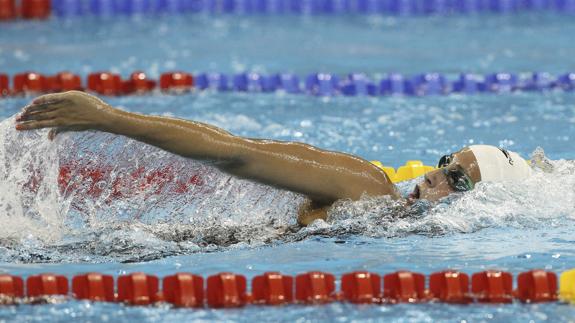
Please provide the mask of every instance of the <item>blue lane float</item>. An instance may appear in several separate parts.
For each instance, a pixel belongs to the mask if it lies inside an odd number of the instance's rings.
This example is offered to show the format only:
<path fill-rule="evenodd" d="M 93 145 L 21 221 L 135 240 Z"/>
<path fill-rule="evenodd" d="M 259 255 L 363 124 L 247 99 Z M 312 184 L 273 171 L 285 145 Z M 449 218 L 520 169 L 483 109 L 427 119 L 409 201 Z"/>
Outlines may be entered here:
<path fill-rule="evenodd" d="M 375 84 L 364 74 L 358 73 L 354 73 L 349 75 L 346 79 L 344 79 L 340 85 L 340 90 L 343 95 L 347 96 L 366 95 L 373 96 L 377 95 L 377 88 Z"/>
<path fill-rule="evenodd" d="M 575 91 L 575 73 L 567 73 L 556 76 L 546 72 L 523 73 L 492 73 L 485 75 L 466 73 L 455 75 L 446 75 L 438 73 L 424 73 L 410 76 L 398 73 L 381 74 L 373 77 L 364 73 L 352 73 L 342 76 L 330 73 L 312 73 L 301 79 L 298 75 L 287 73 L 266 74 L 250 73 L 226 74 L 222 73 L 202 73 L 193 75 L 182 71 L 174 71 L 161 74 L 159 83 L 145 73 L 137 70 L 124 80 L 121 75 L 106 72 L 91 73 L 83 85 L 80 76 L 67 72 L 62 72 L 55 75 L 44 75 L 33 72 L 19 73 L 10 77 L 5 74 L 0 74 L 0 96 L 23 95 L 31 95 L 70 90 L 84 89 L 102 95 L 120 95 L 141 94 L 158 89 L 166 93 L 184 93 L 192 90 L 201 91 L 260 93 L 284 92 L 291 94 L 305 94 L 315 96 L 404 96 L 415 97 L 449 95 L 466 95 L 496 93 L 566 91 Z"/>
<path fill-rule="evenodd" d="M 228 84 L 228 80 L 226 74 L 216 73 L 211 73 L 207 74 L 203 73 L 196 76 L 196 87 L 201 90 L 213 89 L 219 91 L 229 91 Z"/>
<path fill-rule="evenodd" d="M 308 75 L 305 82 L 305 86 L 306 92 L 313 95 L 324 96 L 331 96 L 336 95 L 339 89 L 339 81 L 337 76 L 327 73 L 317 73 Z"/>
<path fill-rule="evenodd" d="M 537 11 L 553 11 L 571 14 L 575 14 L 575 0 L 87 0 L 52 0 L 53 12 L 56 16 L 65 17 L 88 15 L 99 16 L 113 16 L 196 13 L 220 14 L 259 15 L 340 15 L 351 14 L 374 15 L 407 16 L 430 15 L 470 14 L 481 13 L 511 14 L 520 12 Z"/>
<path fill-rule="evenodd" d="M 564 90 L 571 90 L 575 89 L 575 73 L 566 73 L 568 74 L 561 75 L 558 80 L 557 82 L 559 86 L 560 87 Z"/>
<path fill-rule="evenodd" d="M 482 84 L 483 84 L 481 76 L 476 74 L 472 74 L 464 73 L 465 74 L 460 74 L 459 78 L 452 84 L 452 90 L 454 93 L 469 94 L 474 94 L 483 91 Z"/>
<path fill-rule="evenodd" d="M 281 89 L 291 94 L 297 94 L 301 92 L 300 84 L 300 80 L 299 77 L 293 74 L 279 74 L 279 89 Z"/>
<path fill-rule="evenodd" d="M 409 81 L 401 74 L 396 73 L 392 73 L 385 77 L 380 81 L 380 91 L 381 95 L 400 95 L 409 93 L 408 89 L 410 85 Z"/>

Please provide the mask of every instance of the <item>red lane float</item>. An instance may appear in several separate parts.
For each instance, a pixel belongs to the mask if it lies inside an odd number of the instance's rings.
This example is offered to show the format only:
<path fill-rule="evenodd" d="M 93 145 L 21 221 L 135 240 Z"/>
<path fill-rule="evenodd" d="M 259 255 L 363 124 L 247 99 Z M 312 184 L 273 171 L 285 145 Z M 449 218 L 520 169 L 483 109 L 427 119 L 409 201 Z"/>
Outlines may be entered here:
<path fill-rule="evenodd" d="M 96 72 L 88 75 L 88 84 L 87 89 L 101 95 L 116 96 L 123 94 L 123 83 L 121 79 L 120 75 L 109 72 Z"/>
<path fill-rule="evenodd" d="M 380 302 L 382 298 L 381 284 L 381 276 L 377 274 L 362 271 L 360 272 L 355 272 L 342 275 L 341 288 L 344 299 L 352 303 L 361 303 L 368 304 Z"/>
<path fill-rule="evenodd" d="M 557 277 L 555 273 L 539 270 L 534 270 L 519 274 L 517 280 L 518 286 L 516 294 L 516 297 L 523 302 L 548 302 L 557 300 Z"/>
<path fill-rule="evenodd" d="M 23 279 L 17 276 L 8 275 L 3 273 L 0 277 L 0 296 L 9 297 L 11 298 L 16 297 L 24 297 L 24 286 Z"/>
<path fill-rule="evenodd" d="M 384 276 L 384 298 L 385 298 L 392 302 L 414 302 L 421 301 L 426 299 L 425 282 L 425 277 L 423 274 L 406 271 L 399 271 Z"/>
<path fill-rule="evenodd" d="M 50 90 L 50 86 L 49 81 L 47 77 L 41 74 L 33 72 L 26 72 L 24 73 L 16 74 L 13 79 L 14 85 L 13 89 L 15 94 L 36 94 L 45 93 Z"/>
<path fill-rule="evenodd" d="M 26 281 L 26 286 L 27 296 L 30 297 L 51 296 L 54 295 L 68 295 L 68 280 L 65 276 L 46 273 L 44 274 L 36 275 L 28 277 Z"/>
<path fill-rule="evenodd" d="M 429 287 L 430 296 L 435 299 L 439 300 L 442 302 L 464 304 L 472 301 L 471 295 L 469 293 L 469 275 L 455 271 L 444 271 L 431 274 L 430 276 Z"/>
<path fill-rule="evenodd" d="M 293 277 L 284 275 L 277 272 L 267 272 L 262 275 L 254 277 L 252 281 L 252 291 L 254 303 L 270 305 L 278 305 L 292 303 L 293 301 Z"/>
<path fill-rule="evenodd" d="M 207 303 L 209 307 L 216 308 L 224 308 L 241 307 L 245 305 L 249 297 L 246 292 L 246 288 L 247 284 L 244 276 L 231 273 L 220 273 L 207 278 Z"/>
<path fill-rule="evenodd" d="M 8 20 L 15 19 L 17 15 L 16 6 L 15 0 L 0 0 L 0 21 L 4 20 Z"/>
<path fill-rule="evenodd" d="M 51 14 L 51 0 L 21 0 L 21 14 L 24 19 L 47 19 Z"/>
<path fill-rule="evenodd" d="M 315 304 L 328 303 L 334 301 L 336 297 L 335 292 L 335 278 L 333 274 L 321 272 L 307 272 L 309 273 L 301 274 L 296 276 L 296 300 L 302 303 Z"/>
<path fill-rule="evenodd" d="M 51 92 L 58 92 L 74 90 L 83 90 L 80 76 L 67 72 L 61 72 L 53 76 L 46 76 L 42 74 L 34 72 L 26 72 L 14 75 L 13 82 L 14 82 L 13 93 L 17 95 L 24 95 L 28 94 L 35 95 Z M 10 94 L 9 87 L 9 81 L 6 75 L 0 75 L 0 96 Z"/>
<path fill-rule="evenodd" d="M 178 93 L 186 92 L 191 90 L 194 85 L 194 79 L 192 75 L 188 73 L 182 72 L 171 72 L 162 74 L 160 78 L 160 89 L 165 92 Z"/>
<path fill-rule="evenodd" d="M 512 287 L 513 281 L 511 273 L 500 271 L 491 270 L 472 274 L 472 291 L 475 295 L 477 300 L 481 302 L 492 303 L 510 303 L 513 298 L 513 292 Z"/>
<path fill-rule="evenodd" d="M 149 92 L 153 90 L 156 86 L 156 81 L 149 79 L 147 75 L 144 72 L 138 71 L 131 74 L 130 78 L 124 83 L 123 90 L 124 94 L 141 94 Z"/>
<path fill-rule="evenodd" d="M 120 302 L 124 302 L 133 305 L 148 305 L 157 301 L 161 300 L 162 296 L 158 294 L 159 288 L 159 281 L 157 277 L 152 275 L 148 275 L 144 273 L 131 273 L 131 274 L 120 276 L 118 279 L 118 295 L 117 300 Z"/>
<path fill-rule="evenodd" d="M 108 275 L 104 275 L 97 273 L 90 273 L 82 275 L 74 276 L 72 280 L 72 292 L 75 298 L 84 300 L 113 302 L 115 300 L 114 289 L 114 280 L 112 276 Z"/>
<path fill-rule="evenodd" d="M 8 75 L 4 74 L 0 74 L 0 97 L 7 96 L 9 93 L 9 79 Z"/>
<path fill-rule="evenodd" d="M 60 72 L 54 76 L 48 77 L 48 80 L 50 85 L 49 87 L 51 92 L 60 92 L 76 90 L 83 90 L 82 83 L 80 76 L 74 74 L 69 72 Z"/>
<path fill-rule="evenodd" d="M 204 279 L 200 276 L 187 273 L 177 273 L 177 274 L 165 277 L 163 280 L 163 294 L 165 301 L 179 307 L 192 307 L 194 308 L 203 307 L 204 303 Z"/>

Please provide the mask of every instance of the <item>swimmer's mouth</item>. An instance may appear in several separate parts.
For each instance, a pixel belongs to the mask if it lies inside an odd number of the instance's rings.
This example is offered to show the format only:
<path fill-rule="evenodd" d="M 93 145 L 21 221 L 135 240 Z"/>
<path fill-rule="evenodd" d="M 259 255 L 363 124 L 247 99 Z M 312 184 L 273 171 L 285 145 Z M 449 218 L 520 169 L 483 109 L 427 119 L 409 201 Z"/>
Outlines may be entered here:
<path fill-rule="evenodd" d="M 420 197 L 420 192 L 419 185 L 416 185 L 413 192 L 410 194 L 409 195 L 409 199 L 419 199 Z"/>

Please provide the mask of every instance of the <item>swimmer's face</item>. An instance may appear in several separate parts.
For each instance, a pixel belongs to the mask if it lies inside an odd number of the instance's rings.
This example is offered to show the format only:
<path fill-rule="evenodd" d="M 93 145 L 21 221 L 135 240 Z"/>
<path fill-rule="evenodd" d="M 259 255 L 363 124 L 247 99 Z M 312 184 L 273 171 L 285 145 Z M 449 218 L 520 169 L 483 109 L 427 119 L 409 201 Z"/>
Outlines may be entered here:
<path fill-rule="evenodd" d="M 429 201 L 437 201 L 442 198 L 447 196 L 452 193 L 456 192 L 445 173 L 444 169 L 438 169 L 426 174 L 423 181 L 421 183 L 417 184 L 414 190 L 410 195 L 410 199 L 425 199 Z M 474 184 L 480 181 L 480 175 L 476 159 L 472 151 L 467 148 L 465 148 L 460 151 L 453 154 L 451 161 L 446 167 L 446 169 L 465 173 Z"/>

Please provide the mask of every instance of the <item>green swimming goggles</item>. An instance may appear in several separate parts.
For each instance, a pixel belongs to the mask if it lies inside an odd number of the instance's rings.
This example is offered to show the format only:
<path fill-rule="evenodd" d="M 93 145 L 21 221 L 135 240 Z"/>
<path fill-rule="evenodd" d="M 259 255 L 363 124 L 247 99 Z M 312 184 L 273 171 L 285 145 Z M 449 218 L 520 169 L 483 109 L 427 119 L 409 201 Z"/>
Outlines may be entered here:
<path fill-rule="evenodd" d="M 456 191 L 460 192 L 469 191 L 474 188 L 474 183 L 469 176 L 465 172 L 461 166 L 457 165 L 456 168 L 449 168 L 447 167 L 453 159 L 453 154 L 445 155 L 439 160 L 437 168 L 441 168 L 447 179 L 449 185 Z"/>

